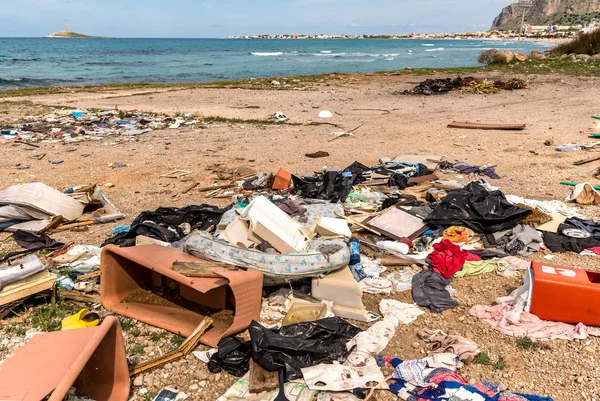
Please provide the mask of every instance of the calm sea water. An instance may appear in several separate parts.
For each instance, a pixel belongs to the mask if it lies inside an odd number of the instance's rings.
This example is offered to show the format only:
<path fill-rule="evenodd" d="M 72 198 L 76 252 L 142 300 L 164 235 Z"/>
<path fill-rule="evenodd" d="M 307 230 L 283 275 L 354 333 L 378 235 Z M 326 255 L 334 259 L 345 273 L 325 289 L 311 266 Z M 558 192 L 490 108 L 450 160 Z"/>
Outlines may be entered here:
<path fill-rule="evenodd" d="M 485 48 L 514 49 L 516 43 L 507 41 L 447 40 L 240 40 L 214 39 L 64 39 L 0 38 L 0 89 L 43 86 L 77 85 L 134 82 L 177 83 L 204 82 L 261 77 L 303 75 L 333 72 L 367 72 L 413 68 L 438 68 L 477 65 L 477 56 Z M 523 47 L 526 52 L 536 49 L 543 50 L 547 46 L 534 43 L 525 43 Z"/>

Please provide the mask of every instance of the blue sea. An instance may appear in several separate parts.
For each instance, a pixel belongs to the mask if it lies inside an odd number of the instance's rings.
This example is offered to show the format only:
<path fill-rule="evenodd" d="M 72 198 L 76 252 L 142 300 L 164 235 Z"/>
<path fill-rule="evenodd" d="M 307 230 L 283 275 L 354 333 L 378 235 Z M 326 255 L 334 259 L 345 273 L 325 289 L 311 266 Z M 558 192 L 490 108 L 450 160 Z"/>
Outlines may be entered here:
<path fill-rule="evenodd" d="M 53 39 L 31 38 L 0 38 L 0 89 L 46 86 L 63 86 L 141 82 L 164 83 L 191 83 L 266 77 L 302 75 L 336 72 L 358 73 L 416 68 L 437 68 L 467 66 L 476 66 L 479 53 L 486 48 L 515 49 L 515 42 L 483 40 L 254 40 L 204 39 Z M 525 41 L 522 52 L 547 49 L 547 45 Z"/>

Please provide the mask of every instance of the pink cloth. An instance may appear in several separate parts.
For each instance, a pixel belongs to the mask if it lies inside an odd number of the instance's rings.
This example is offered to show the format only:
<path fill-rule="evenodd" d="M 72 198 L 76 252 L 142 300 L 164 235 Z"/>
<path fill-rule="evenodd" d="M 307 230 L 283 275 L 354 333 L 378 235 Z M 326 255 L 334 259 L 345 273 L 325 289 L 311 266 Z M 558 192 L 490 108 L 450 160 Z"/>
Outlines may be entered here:
<path fill-rule="evenodd" d="M 470 310 L 470 314 L 485 321 L 488 324 L 504 334 L 516 337 L 528 337 L 534 340 L 546 340 L 561 339 L 570 340 L 577 339 L 582 340 L 590 336 L 600 337 L 600 329 L 587 327 L 581 323 L 575 326 L 567 323 L 546 321 L 540 319 L 535 315 L 525 312 L 521 312 L 519 323 L 515 325 L 507 320 L 505 315 L 513 309 L 511 305 L 504 304 L 493 306 L 486 306 L 476 305 Z"/>
<path fill-rule="evenodd" d="M 433 245 L 434 250 L 428 257 L 435 272 L 448 279 L 463 268 L 465 261 L 478 261 L 482 260 L 479 256 L 469 252 L 461 250 L 461 248 L 448 240 L 444 240 L 437 244 Z"/>

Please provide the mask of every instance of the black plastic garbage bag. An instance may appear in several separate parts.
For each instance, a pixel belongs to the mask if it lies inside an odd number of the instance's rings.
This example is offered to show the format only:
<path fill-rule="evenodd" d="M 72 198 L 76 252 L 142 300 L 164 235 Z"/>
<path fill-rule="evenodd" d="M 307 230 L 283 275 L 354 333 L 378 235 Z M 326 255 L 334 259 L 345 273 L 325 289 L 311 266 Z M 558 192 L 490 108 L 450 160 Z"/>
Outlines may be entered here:
<path fill-rule="evenodd" d="M 253 321 L 249 328 L 252 345 L 252 355 L 255 361 L 268 371 L 277 371 L 285 366 L 286 381 L 302 377 L 301 369 L 317 365 L 321 363 L 331 363 L 340 359 L 347 354 L 346 342 L 362 331 L 362 330 L 339 318 L 330 318 L 311 322 L 297 324 L 283 327 L 277 331 L 268 329 Z"/>
<path fill-rule="evenodd" d="M 242 377 L 249 369 L 249 363 L 251 356 L 252 347 L 250 342 L 247 342 L 237 337 L 229 337 L 220 341 L 218 345 L 218 349 L 217 353 L 213 354 L 208 364 L 208 368 L 211 373 L 218 373 L 223 370 L 236 377 Z"/>
<path fill-rule="evenodd" d="M 353 186 L 365 181 L 362 174 L 370 171 L 370 168 L 358 162 L 355 162 L 343 171 L 345 173 L 351 172 L 352 176 L 346 176 L 342 173 L 334 171 L 328 172 L 319 177 L 302 177 L 292 176 L 295 189 L 301 193 L 302 197 L 307 198 L 327 200 L 334 202 L 344 202 L 351 191 Z"/>
<path fill-rule="evenodd" d="M 432 213 L 424 222 L 429 226 L 442 226 L 447 227 L 456 225 L 469 227 L 476 232 L 487 234 L 514 228 L 524 219 L 532 213 L 532 210 L 520 208 L 507 201 L 503 193 L 499 191 L 488 192 L 481 184 L 471 183 L 463 189 L 452 190 L 437 206 Z"/>
<path fill-rule="evenodd" d="M 165 242 L 172 243 L 182 239 L 184 236 L 184 232 L 179 226 L 184 223 L 190 224 L 192 230 L 207 230 L 210 226 L 218 224 L 223 214 L 228 209 L 223 209 L 210 205 L 193 205 L 182 208 L 160 208 L 155 211 L 146 211 L 141 213 L 132 223 L 130 230 L 127 232 L 119 234 L 106 240 L 101 246 L 112 244 L 122 247 L 128 247 L 135 246 L 136 237 L 142 235 Z"/>

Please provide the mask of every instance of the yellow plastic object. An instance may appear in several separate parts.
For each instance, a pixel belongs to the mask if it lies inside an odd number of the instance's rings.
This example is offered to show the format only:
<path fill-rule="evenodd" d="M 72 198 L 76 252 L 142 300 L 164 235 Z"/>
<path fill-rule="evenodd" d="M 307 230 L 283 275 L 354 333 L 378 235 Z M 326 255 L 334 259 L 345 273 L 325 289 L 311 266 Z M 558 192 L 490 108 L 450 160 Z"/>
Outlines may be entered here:
<path fill-rule="evenodd" d="M 290 309 L 285 317 L 282 322 L 282 325 L 285 326 L 305 322 L 315 321 L 324 318 L 327 314 L 327 307 L 324 303 L 313 304 L 297 303 L 293 303 Z"/>
<path fill-rule="evenodd" d="M 77 313 L 73 315 L 67 317 L 62 320 L 62 326 L 61 331 L 71 330 L 97 326 L 100 322 L 100 318 L 96 313 L 92 313 L 87 309 L 82 309 Z"/>

